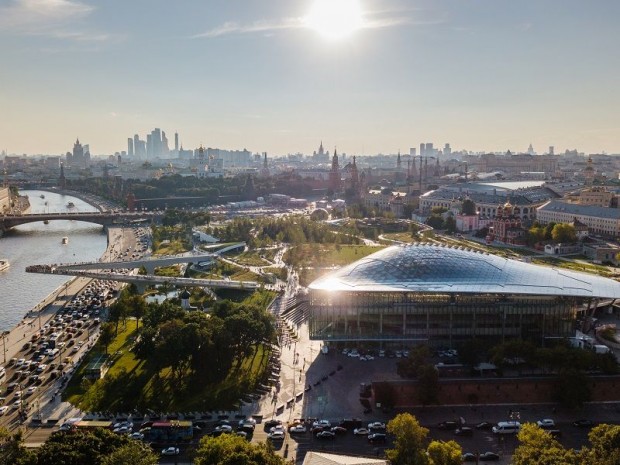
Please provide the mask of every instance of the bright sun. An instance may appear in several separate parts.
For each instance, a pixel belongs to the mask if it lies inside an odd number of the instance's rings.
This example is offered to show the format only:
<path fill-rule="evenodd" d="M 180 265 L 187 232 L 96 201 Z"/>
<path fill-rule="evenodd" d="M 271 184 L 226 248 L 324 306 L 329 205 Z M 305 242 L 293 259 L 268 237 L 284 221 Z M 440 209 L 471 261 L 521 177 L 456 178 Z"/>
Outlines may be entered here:
<path fill-rule="evenodd" d="M 340 39 L 351 35 L 363 25 L 361 8 L 358 0 L 315 0 L 305 20 L 308 27 L 316 31 L 323 36 L 330 39 Z"/>

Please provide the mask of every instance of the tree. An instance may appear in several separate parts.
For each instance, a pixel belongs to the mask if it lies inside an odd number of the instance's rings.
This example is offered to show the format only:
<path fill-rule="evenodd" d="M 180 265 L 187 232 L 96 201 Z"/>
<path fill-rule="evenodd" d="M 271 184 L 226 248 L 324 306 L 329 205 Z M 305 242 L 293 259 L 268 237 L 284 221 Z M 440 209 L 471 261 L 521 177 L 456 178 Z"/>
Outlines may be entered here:
<path fill-rule="evenodd" d="M 270 443 L 265 443 L 253 444 L 244 439 L 239 436 L 225 434 L 218 437 L 211 437 L 205 436 L 201 440 L 195 456 L 194 463 L 198 465 L 284 465 L 288 463 L 285 459 L 275 454 L 274 450 Z"/>
<path fill-rule="evenodd" d="M 515 450 L 512 459 L 512 465 L 576 465 L 580 462 L 575 452 L 571 450 L 567 450 L 547 432 L 543 430 L 536 425 L 531 423 L 525 423 L 518 435 L 519 445 Z"/>
<path fill-rule="evenodd" d="M 393 465 L 425 465 L 429 464 L 429 459 L 424 446 L 429 430 L 421 426 L 416 418 L 412 415 L 408 413 L 403 413 L 398 415 L 389 422 L 387 426 L 387 431 L 394 435 L 394 449 L 390 449 L 386 450 L 386 455 Z"/>
<path fill-rule="evenodd" d="M 101 465 L 117 465 L 121 464 L 134 465 L 156 465 L 158 462 L 158 457 L 149 446 L 139 441 L 133 441 L 121 447 L 110 454 L 104 457 L 101 462 Z"/>
<path fill-rule="evenodd" d="M 561 223 L 555 225 L 552 230 L 551 235 L 554 242 L 561 243 L 572 243 L 576 242 L 576 234 L 574 226 L 566 223 Z"/>
<path fill-rule="evenodd" d="M 475 215 L 476 213 L 476 206 L 473 200 L 469 199 L 465 199 L 462 203 L 462 213 L 465 215 Z"/>
<path fill-rule="evenodd" d="M 586 402 L 590 401 L 592 395 L 590 386 L 588 376 L 584 373 L 575 369 L 565 369 L 558 376 L 555 383 L 553 393 L 555 400 L 567 408 L 575 408 L 580 407 Z"/>
<path fill-rule="evenodd" d="M 456 230 L 456 220 L 451 216 L 447 216 L 444 221 L 443 225 L 443 229 L 444 229 L 449 233 L 454 233 Z"/>
<path fill-rule="evenodd" d="M 427 451 L 430 461 L 430 465 L 461 465 L 462 461 L 462 450 L 459 444 L 452 440 L 446 442 L 437 440 L 430 442 Z"/>
<path fill-rule="evenodd" d="M 24 465 L 33 463 L 34 454 L 23 446 L 23 440 L 21 432 L 11 433 L 4 427 L 0 427 L 0 465 Z"/>
<path fill-rule="evenodd" d="M 583 449 L 581 456 L 581 463 L 585 465 L 616 465 L 620 463 L 620 425 L 613 425 L 603 424 L 595 427 L 591 430 L 588 437 L 592 447 Z"/>
<path fill-rule="evenodd" d="M 102 325 L 99 338 L 99 342 L 105 347 L 105 352 L 107 355 L 109 344 L 115 339 L 115 328 L 113 323 L 107 322 Z"/>
<path fill-rule="evenodd" d="M 105 458 L 122 448 L 127 448 L 120 456 L 128 456 L 124 454 L 135 457 L 135 453 L 130 453 L 128 449 L 137 449 L 141 456 L 148 457 L 147 452 L 144 445 L 125 436 L 116 434 L 104 428 L 88 431 L 54 432 L 37 452 L 37 464 L 42 465 L 102 465 Z M 137 462 L 140 465 L 149 465 L 156 462 Z M 113 463 L 131 463 L 132 465 L 136 462 L 120 462 Z"/>
<path fill-rule="evenodd" d="M 431 364 L 424 364 L 419 367 L 417 371 L 418 385 L 418 399 L 423 405 L 436 404 L 438 401 L 439 376 L 437 368 Z"/>
<path fill-rule="evenodd" d="M 444 222 L 443 218 L 439 215 L 438 215 L 432 214 L 434 215 L 429 216 L 426 221 L 426 224 L 430 226 L 434 229 L 441 229 L 443 226 Z"/>

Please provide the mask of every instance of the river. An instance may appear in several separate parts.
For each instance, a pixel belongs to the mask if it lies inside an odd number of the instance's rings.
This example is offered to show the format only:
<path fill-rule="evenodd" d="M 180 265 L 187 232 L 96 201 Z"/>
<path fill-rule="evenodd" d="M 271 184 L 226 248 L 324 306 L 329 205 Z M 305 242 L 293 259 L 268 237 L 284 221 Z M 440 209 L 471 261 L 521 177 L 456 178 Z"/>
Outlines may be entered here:
<path fill-rule="evenodd" d="M 0 258 L 7 258 L 10 263 L 10 269 L 0 273 L 0 331 L 11 329 L 22 319 L 24 315 L 65 282 L 69 281 L 72 277 L 25 273 L 27 265 L 61 263 L 81 261 L 96 261 L 103 255 L 107 242 L 106 234 L 100 225 L 71 220 L 56 220 L 45 224 L 41 222 L 29 223 L 12 229 L 0 238 Z M 82 212 L 97 211 L 95 207 L 77 198 L 44 191 L 29 190 L 20 191 L 20 195 L 28 195 L 31 206 L 31 213 L 78 211 Z M 68 238 L 68 244 L 61 244 L 63 236 Z M 68 207 L 68 202 L 73 202 L 74 207 Z"/>

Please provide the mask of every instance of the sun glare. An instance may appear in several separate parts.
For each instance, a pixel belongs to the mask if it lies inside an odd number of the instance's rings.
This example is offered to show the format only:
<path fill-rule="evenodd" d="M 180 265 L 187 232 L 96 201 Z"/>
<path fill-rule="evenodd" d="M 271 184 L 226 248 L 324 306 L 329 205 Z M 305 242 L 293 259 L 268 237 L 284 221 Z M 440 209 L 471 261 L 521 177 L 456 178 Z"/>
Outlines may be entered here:
<path fill-rule="evenodd" d="M 362 27 L 362 13 L 360 4 L 358 0 L 315 0 L 306 18 L 306 23 L 308 27 L 314 30 L 323 36 L 330 39 L 340 39 L 349 36 Z"/>

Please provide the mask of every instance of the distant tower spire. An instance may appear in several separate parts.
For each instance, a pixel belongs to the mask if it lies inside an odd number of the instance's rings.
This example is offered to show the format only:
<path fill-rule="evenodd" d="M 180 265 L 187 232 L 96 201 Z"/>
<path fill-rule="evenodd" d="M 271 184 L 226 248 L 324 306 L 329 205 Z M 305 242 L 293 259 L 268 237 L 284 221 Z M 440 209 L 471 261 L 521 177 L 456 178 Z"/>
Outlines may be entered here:
<path fill-rule="evenodd" d="M 397 168 L 400 172 L 401 168 L 401 157 L 400 150 L 398 151 L 397 164 Z"/>

